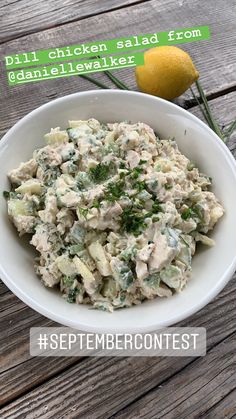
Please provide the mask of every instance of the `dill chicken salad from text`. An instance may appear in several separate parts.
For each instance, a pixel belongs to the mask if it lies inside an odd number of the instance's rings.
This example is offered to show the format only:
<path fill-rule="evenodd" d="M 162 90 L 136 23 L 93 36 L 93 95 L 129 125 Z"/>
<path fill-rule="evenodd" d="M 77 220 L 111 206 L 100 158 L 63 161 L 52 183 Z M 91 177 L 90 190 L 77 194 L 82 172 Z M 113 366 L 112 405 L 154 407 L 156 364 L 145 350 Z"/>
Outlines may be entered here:
<path fill-rule="evenodd" d="M 215 243 L 207 235 L 224 212 L 223 207 L 209 188 L 212 180 L 201 172 L 180 152 L 174 139 L 159 139 L 151 128 L 144 123 L 131 124 L 127 122 L 103 124 L 92 118 L 86 121 L 69 121 L 70 128 L 62 132 L 58 127 L 45 135 L 47 146 L 34 151 L 32 159 L 8 173 L 13 190 L 4 193 L 7 199 L 9 216 L 21 236 L 29 232 L 32 236 L 31 243 L 39 253 L 36 263 L 36 272 L 46 287 L 58 287 L 67 301 L 79 304 L 90 304 L 95 308 L 112 312 L 116 308 L 127 307 L 155 297 L 170 297 L 173 293 L 182 291 L 191 276 L 191 262 L 198 241 L 210 246 Z"/>

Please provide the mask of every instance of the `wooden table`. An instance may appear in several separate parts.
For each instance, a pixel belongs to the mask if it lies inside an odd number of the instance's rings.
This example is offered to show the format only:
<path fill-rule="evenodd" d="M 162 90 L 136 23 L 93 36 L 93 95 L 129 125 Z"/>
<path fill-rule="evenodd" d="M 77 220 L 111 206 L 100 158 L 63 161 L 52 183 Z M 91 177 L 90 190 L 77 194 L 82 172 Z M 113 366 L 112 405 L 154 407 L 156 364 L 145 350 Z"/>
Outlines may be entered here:
<path fill-rule="evenodd" d="M 181 323 L 183 325 L 207 327 L 207 356 L 200 358 L 33 358 L 29 356 L 29 329 L 33 326 L 51 326 L 56 325 L 28 307 L 11 293 L 4 284 L 0 281 L 0 360 L 0 399 L 1 403 L 0 418 L 160 418 L 236 418 L 235 336 L 236 332 L 236 282 L 232 280 L 217 298 L 194 316 Z M 18 0 L 14 1 L 2 0 L 0 6 L 1 23 L 0 28 L 1 56 L 34 50 L 145 33 L 204 25 L 210 25 L 212 36 L 211 40 L 187 44 L 182 47 L 190 53 L 201 75 L 201 81 L 209 99 L 212 110 L 222 126 L 229 126 L 236 114 L 236 82 L 235 13 L 233 0 L 178 0 L 66 0 L 62 2 L 54 0 Z M 4 134 L 13 124 L 30 111 L 52 99 L 79 91 L 94 89 L 93 85 L 77 76 L 8 88 L 3 68 L 1 74 L 0 135 Z M 179 103 L 201 118 L 201 113 L 188 92 L 180 98 Z M 132 88 L 136 89 L 132 69 L 118 71 L 117 75 Z M 228 147 L 234 152 L 236 135 L 233 134 Z M 98 73 L 97 78 L 107 82 L 104 75 Z"/>

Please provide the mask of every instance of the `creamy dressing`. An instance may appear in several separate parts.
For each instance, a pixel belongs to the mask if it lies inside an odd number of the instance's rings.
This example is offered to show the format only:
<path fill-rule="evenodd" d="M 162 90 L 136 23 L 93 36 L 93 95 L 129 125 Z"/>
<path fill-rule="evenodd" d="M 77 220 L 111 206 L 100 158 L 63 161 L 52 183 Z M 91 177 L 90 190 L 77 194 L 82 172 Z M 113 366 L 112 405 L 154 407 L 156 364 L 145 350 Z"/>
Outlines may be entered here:
<path fill-rule="evenodd" d="M 182 290 L 191 276 L 191 263 L 198 241 L 209 246 L 215 244 L 207 235 L 224 212 L 223 207 L 209 189 L 212 180 L 201 172 L 180 152 L 174 139 L 160 140 L 149 126 L 143 123 L 131 124 L 127 122 L 103 124 L 93 118 L 87 121 L 69 121 L 69 128 L 65 131 L 55 128 L 45 135 L 46 146 L 35 151 L 32 159 L 8 173 L 13 189 L 7 194 L 9 215 L 20 235 L 27 233 L 32 235 L 31 243 L 39 253 L 35 268 L 44 285 L 48 287 L 58 287 L 67 301 L 82 304 L 90 304 L 95 308 L 111 311 L 117 308 L 130 306 L 155 297 L 167 297 Z"/>

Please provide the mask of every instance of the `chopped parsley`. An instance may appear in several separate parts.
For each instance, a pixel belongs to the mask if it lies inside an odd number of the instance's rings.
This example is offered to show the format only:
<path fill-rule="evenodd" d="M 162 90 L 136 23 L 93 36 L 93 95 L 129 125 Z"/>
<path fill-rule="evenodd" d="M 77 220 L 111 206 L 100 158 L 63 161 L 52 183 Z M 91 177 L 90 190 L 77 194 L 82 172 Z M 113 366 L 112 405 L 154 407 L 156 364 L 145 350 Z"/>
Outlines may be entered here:
<path fill-rule="evenodd" d="M 100 163 L 95 167 L 93 167 L 89 169 L 89 175 L 92 181 L 96 183 L 100 183 L 108 179 L 113 167 L 113 164 L 106 164 Z"/>
<path fill-rule="evenodd" d="M 193 212 L 192 208 L 187 208 L 182 212 L 181 217 L 183 220 L 187 220 L 193 216 Z"/>
<path fill-rule="evenodd" d="M 80 215 L 84 217 L 85 218 L 86 218 L 88 213 L 88 209 L 86 208 L 79 208 L 79 211 Z"/>
<path fill-rule="evenodd" d="M 143 168 L 139 167 L 135 167 L 132 171 L 130 175 L 130 178 L 133 179 L 138 179 L 139 175 L 143 172 Z"/>
<path fill-rule="evenodd" d="M 99 199 L 95 199 L 92 204 L 92 207 L 95 208 L 100 208 L 101 206 L 101 201 Z"/>
<path fill-rule="evenodd" d="M 187 165 L 187 170 L 190 171 L 191 171 L 196 167 L 194 163 L 190 161 L 189 161 Z"/>
<path fill-rule="evenodd" d="M 75 303 L 76 299 L 77 294 L 78 296 L 79 290 L 76 288 L 72 289 L 70 289 L 67 297 L 67 302 L 71 303 Z"/>
<path fill-rule="evenodd" d="M 74 282 L 75 278 L 70 276 L 64 276 L 63 279 L 63 284 L 67 286 L 68 287 L 72 286 L 73 282 Z"/>
<path fill-rule="evenodd" d="M 173 186 L 172 185 L 167 183 L 167 184 L 164 185 L 165 189 L 167 190 L 172 189 Z"/>
<path fill-rule="evenodd" d="M 6 191 L 3 191 L 3 195 L 5 199 L 9 199 L 10 197 L 10 192 Z"/>
<path fill-rule="evenodd" d="M 134 208 L 132 207 L 127 207 L 126 209 L 125 207 L 121 216 L 121 225 L 122 229 L 128 233 L 132 233 L 136 236 L 139 235 L 146 226 L 145 220 L 145 216 L 144 216 L 140 213 L 135 212 Z"/>
<path fill-rule="evenodd" d="M 125 162 L 120 162 L 119 168 L 121 169 L 125 169 L 126 167 Z"/>
<path fill-rule="evenodd" d="M 152 212 L 155 214 L 161 212 L 163 212 L 163 210 L 159 202 L 157 201 L 155 201 L 152 206 Z"/>
<path fill-rule="evenodd" d="M 139 191 L 137 192 L 140 192 L 145 189 L 146 189 L 147 186 L 145 182 L 143 181 L 138 181 L 132 186 L 135 186 L 133 187 Z"/>
<path fill-rule="evenodd" d="M 201 209 L 198 205 L 194 205 L 193 207 L 186 208 L 182 213 L 181 215 L 182 219 L 187 220 L 192 217 L 196 217 L 198 218 L 200 222 L 202 222 L 204 221 L 204 217 L 201 211 Z"/>
<path fill-rule="evenodd" d="M 107 187 L 105 195 L 105 199 L 109 201 L 113 202 L 121 198 L 121 196 L 125 194 L 124 190 L 125 186 L 125 184 L 124 180 L 121 180 L 117 182 L 112 182 L 107 185 Z"/>
<path fill-rule="evenodd" d="M 143 164 L 147 163 L 147 160 L 142 160 L 142 158 L 139 162 L 139 165 L 143 165 Z"/>

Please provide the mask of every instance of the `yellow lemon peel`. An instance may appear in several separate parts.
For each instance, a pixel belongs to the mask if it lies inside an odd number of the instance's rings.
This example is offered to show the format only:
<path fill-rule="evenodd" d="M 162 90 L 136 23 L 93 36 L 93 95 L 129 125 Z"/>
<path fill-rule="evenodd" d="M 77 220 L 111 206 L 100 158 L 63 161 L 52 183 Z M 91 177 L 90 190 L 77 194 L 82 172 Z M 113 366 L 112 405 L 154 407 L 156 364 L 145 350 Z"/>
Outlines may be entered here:
<path fill-rule="evenodd" d="M 156 47 L 149 50 L 144 53 L 144 65 L 136 67 L 136 79 L 139 89 L 143 92 L 169 100 L 172 100 L 185 92 L 198 78 L 199 74 L 195 67 L 189 54 L 177 47 L 171 46 L 164 46 L 160 47 Z"/>

